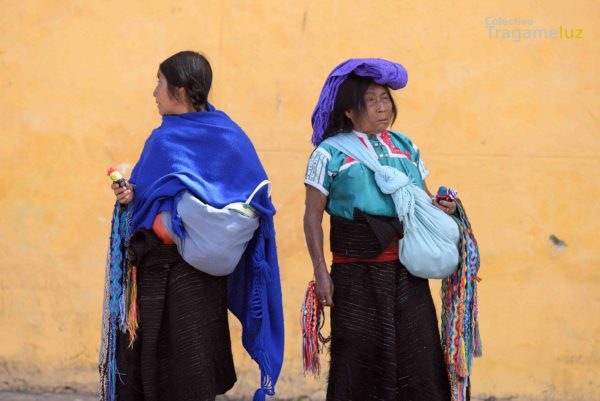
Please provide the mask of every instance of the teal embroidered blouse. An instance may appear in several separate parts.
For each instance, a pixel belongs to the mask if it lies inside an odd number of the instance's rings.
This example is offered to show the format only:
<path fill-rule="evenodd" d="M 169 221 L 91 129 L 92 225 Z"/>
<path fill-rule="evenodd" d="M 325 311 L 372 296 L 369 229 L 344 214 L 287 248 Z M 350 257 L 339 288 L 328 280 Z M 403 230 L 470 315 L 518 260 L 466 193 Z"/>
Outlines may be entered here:
<path fill-rule="evenodd" d="M 392 217 L 396 215 L 394 204 L 390 196 L 382 193 L 375 182 L 373 172 L 369 169 L 349 156 L 326 143 L 322 143 L 313 152 L 310 157 L 304 182 L 322 192 L 327 198 L 326 211 L 330 214 L 353 220 L 353 210 L 356 208 L 368 214 Z M 355 131 L 354 133 L 368 149 L 376 154 L 381 164 L 396 168 L 408 175 L 416 185 L 422 188 L 424 179 L 428 177 L 429 173 L 421 158 L 417 146 L 406 136 L 396 131 L 385 131 L 376 135 L 369 135 Z"/>

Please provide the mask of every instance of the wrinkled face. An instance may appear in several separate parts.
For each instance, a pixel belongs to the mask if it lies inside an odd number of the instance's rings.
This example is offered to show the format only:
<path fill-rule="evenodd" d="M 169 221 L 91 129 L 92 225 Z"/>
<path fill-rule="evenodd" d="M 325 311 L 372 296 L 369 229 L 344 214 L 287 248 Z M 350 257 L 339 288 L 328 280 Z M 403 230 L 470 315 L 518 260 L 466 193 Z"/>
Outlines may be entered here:
<path fill-rule="evenodd" d="M 164 75 L 159 71 L 157 75 L 158 81 L 155 89 L 153 93 L 154 97 L 155 97 L 158 109 L 160 115 L 178 114 L 181 107 L 181 103 L 176 99 L 172 97 L 168 90 L 168 82 Z"/>
<path fill-rule="evenodd" d="M 371 84 L 365 93 L 364 98 L 365 109 L 358 115 L 352 111 L 345 112 L 347 116 L 352 121 L 354 129 L 367 134 L 377 134 L 386 130 L 391 123 L 392 115 L 392 101 L 389 92 L 384 86 Z"/>

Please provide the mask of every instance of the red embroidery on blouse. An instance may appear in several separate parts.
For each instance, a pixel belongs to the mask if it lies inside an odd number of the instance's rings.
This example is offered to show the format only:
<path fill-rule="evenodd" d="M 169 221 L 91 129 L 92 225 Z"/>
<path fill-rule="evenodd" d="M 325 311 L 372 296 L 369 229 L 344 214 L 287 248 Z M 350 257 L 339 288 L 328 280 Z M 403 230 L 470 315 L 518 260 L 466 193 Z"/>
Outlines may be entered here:
<path fill-rule="evenodd" d="M 380 134 L 380 137 L 381 141 L 385 143 L 393 154 L 402 155 L 406 156 L 409 160 L 412 160 L 410 152 L 406 152 L 399 149 L 394 145 L 389 134 L 389 132 L 385 131 Z"/>

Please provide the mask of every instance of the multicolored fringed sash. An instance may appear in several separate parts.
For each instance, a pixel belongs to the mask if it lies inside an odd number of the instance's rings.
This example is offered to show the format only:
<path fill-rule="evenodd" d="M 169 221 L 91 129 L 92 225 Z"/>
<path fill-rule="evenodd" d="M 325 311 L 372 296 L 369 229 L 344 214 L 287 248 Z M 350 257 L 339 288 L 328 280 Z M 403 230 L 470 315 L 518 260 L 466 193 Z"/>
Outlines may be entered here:
<path fill-rule="evenodd" d="M 458 225 L 460 232 L 460 258 L 458 268 L 456 272 L 442 281 L 441 294 L 442 299 L 441 328 L 442 346 L 445 356 L 452 393 L 452 401 L 466 401 L 473 358 L 482 356 L 482 346 L 480 336 L 479 327 L 477 293 L 477 284 L 481 279 L 477 276 L 480 265 L 480 259 L 478 245 L 463 205 L 456 195 L 456 191 L 449 191 L 456 203 L 458 217 L 452 216 Z"/>
<path fill-rule="evenodd" d="M 111 234 L 107 261 L 104 300 L 102 338 L 100 354 L 101 401 L 116 401 L 116 383 L 120 378 L 116 363 L 117 341 L 117 329 L 124 333 L 129 332 L 131 344 L 134 340 L 138 322 L 136 296 L 136 268 L 128 263 L 126 250 L 129 236 L 129 214 L 128 209 L 122 209 L 120 205 L 116 204 L 114 209 L 111 227 Z"/>
<path fill-rule="evenodd" d="M 307 288 L 304 302 L 301 308 L 302 349 L 303 367 L 304 374 L 309 373 L 317 377 L 320 373 L 320 366 L 319 355 L 322 351 L 323 345 L 329 342 L 331 337 L 324 338 L 320 331 L 324 325 L 325 319 L 324 309 L 315 294 L 315 285 L 314 281 L 310 281 Z"/>

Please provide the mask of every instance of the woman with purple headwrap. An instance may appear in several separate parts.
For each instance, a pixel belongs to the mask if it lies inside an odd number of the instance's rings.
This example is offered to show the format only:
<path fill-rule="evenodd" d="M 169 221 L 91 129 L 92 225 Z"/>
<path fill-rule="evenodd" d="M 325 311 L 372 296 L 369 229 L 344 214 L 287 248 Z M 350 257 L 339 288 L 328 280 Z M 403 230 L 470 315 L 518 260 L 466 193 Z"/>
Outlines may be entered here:
<path fill-rule="evenodd" d="M 383 165 L 398 169 L 429 194 L 425 181 L 429 174 L 416 145 L 407 136 L 388 128 L 395 121 L 397 109 L 389 89 L 401 89 L 407 84 L 407 73 L 402 65 L 381 59 L 351 59 L 337 66 L 327 79 L 312 117 L 313 133 L 312 142 L 316 147 L 310 158 L 305 179 L 306 188 L 305 235 L 315 274 L 315 293 L 322 305 L 331 307 L 331 358 L 327 394 L 327 401 L 407 400 L 416 401 L 447 401 L 451 399 L 447 373 L 441 346 L 435 310 L 427 279 L 412 276 L 399 261 L 398 242 L 403 236 L 403 225 L 399 220 L 392 198 L 380 190 L 370 169 L 324 140 L 339 133 L 352 133 Z M 324 257 L 322 219 L 325 211 L 329 214 L 331 223 L 330 242 L 333 262 L 329 273 Z M 456 202 L 434 201 L 437 207 L 450 215 L 456 211 Z"/>

